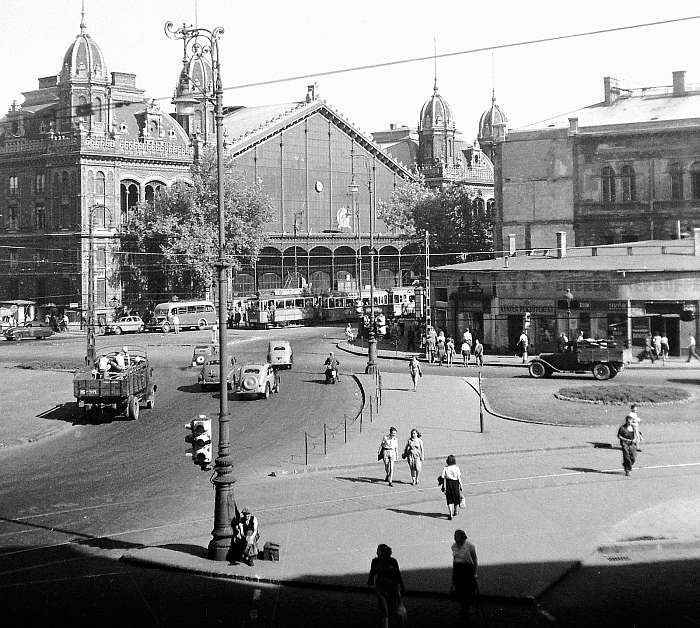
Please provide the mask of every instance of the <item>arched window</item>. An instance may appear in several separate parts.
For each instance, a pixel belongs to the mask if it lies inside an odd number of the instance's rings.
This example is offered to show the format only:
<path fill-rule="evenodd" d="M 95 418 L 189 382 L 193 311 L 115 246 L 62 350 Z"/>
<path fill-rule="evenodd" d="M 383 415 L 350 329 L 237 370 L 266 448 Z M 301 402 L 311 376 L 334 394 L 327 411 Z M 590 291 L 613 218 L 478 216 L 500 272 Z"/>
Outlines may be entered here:
<path fill-rule="evenodd" d="M 633 167 L 625 164 L 622 169 L 622 201 L 634 201 L 636 196 L 635 191 L 635 175 Z"/>
<path fill-rule="evenodd" d="M 700 198 L 700 162 L 695 162 L 690 166 L 691 184 L 692 198 L 696 200 Z"/>
<path fill-rule="evenodd" d="M 107 226 L 106 209 L 105 176 L 102 171 L 98 171 L 95 176 L 95 194 L 94 198 L 95 206 L 94 213 L 95 227 L 105 228 Z"/>
<path fill-rule="evenodd" d="M 495 219 L 495 199 L 490 197 L 487 201 L 487 217 L 490 221 Z"/>
<path fill-rule="evenodd" d="M 679 162 L 674 162 L 669 166 L 669 171 L 671 183 L 671 199 L 676 200 L 682 200 L 684 196 L 683 181 L 683 173 L 681 165 Z"/>
<path fill-rule="evenodd" d="M 602 184 L 602 203 L 615 203 L 615 174 L 613 169 L 606 165 L 602 170 L 601 174 Z"/>
<path fill-rule="evenodd" d="M 95 97 L 93 104 L 93 112 L 95 117 L 95 121 L 99 122 L 103 122 L 103 103 L 101 97 Z"/>
<path fill-rule="evenodd" d="M 89 109 L 87 101 L 83 95 L 78 98 L 78 105 L 76 108 L 76 113 L 80 121 L 87 124 L 88 119 Z"/>
<path fill-rule="evenodd" d="M 195 111 L 195 118 L 194 131 L 197 132 L 201 132 L 203 131 L 202 124 L 202 111 L 198 109 L 198 110 Z"/>
<path fill-rule="evenodd" d="M 473 201 L 473 212 L 474 218 L 479 219 L 483 218 L 485 214 L 485 206 L 484 201 L 482 197 L 476 197 Z"/>
<path fill-rule="evenodd" d="M 148 182 L 145 187 L 145 201 L 153 206 L 156 198 L 160 192 L 163 187 L 164 187 L 162 183 L 158 182 Z"/>

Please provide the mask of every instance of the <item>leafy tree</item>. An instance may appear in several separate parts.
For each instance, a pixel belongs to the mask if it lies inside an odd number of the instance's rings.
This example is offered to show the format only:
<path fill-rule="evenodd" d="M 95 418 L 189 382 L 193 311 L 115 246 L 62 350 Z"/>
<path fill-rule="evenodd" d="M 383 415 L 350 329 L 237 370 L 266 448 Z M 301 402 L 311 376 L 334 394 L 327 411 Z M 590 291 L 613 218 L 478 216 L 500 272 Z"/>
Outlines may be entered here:
<path fill-rule="evenodd" d="M 180 185 L 161 191 L 152 202 L 142 203 L 132 215 L 126 230 L 124 241 L 125 292 L 147 292 L 156 299 L 178 292 L 193 296 L 202 295 L 206 287 L 213 284 L 214 264 L 219 258 L 218 233 L 218 198 L 215 150 L 211 149 L 203 152 L 199 161 L 192 166 L 193 185 Z M 265 237 L 263 226 L 270 218 L 272 210 L 271 202 L 260 185 L 247 183 L 228 158 L 225 164 L 224 190 L 226 255 L 234 273 L 241 268 L 242 262 L 256 259 Z"/>
<path fill-rule="evenodd" d="M 472 253 L 465 258 L 471 260 L 489 258 L 493 249 L 493 221 L 486 211 L 483 200 L 479 203 L 475 202 L 476 196 L 469 188 L 458 184 L 448 185 L 436 190 L 426 189 L 422 183 L 409 182 L 397 187 L 388 204 L 380 203 L 378 209 L 378 216 L 393 230 L 411 236 L 421 237 L 427 230 L 430 235 L 431 253 L 441 254 L 439 263 L 446 264 L 464 260 L 466 254 Z"/>

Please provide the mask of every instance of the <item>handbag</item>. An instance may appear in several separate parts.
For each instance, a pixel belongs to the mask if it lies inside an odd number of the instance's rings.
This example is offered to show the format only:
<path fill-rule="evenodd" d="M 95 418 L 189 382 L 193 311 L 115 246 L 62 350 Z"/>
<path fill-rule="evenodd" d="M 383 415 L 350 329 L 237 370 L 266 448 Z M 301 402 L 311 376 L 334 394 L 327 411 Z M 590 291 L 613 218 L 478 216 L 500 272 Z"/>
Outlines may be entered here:
<path fill-rule="evenodd" d="M 394 613 L 397 618 L 403 623 L 407 620 L 407 610 L 402 600 L 399 601 L 395 608 Z"/>
<path fill-rule="evenodd" d="M 462 509 L 466 508 L 466 501 L 465 497 L 463 493 L 461 493 L 460 497 L 460 501 L 459 505 Z"/>
<path fill-rule="evenodd" d="M 377 461 L 381 461 L 383 458 L 383 452 L 384 451 L 380 450 L 377 455 Z"/>

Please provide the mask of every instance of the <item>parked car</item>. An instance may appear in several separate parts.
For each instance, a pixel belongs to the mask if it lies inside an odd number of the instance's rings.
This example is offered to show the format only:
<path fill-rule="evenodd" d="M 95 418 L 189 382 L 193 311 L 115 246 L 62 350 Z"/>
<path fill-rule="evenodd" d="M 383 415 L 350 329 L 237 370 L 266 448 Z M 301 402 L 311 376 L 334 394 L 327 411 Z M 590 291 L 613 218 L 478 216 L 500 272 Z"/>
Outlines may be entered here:
<path fill-rule="evenodd" d="M 106 326 L 105 331 L 106 334 L 113 334 L 117 335 L 130 332 L 141 332 L 145 331 L 145 324 L 140 316 L 124 316 L 111 323 Z"/>
<path fill-rule="evenodd" d="M 55 333 L 49 324 L 39 321 L 30 321 L 19 326 L 11 327 L 4 332 L 4 335 L 7 340 L 15 341 L 19 341 L 30 338 L 43 339 L 51 336 Z"/>
<path fill-rule="evenodd" d="M 271 363 L 259 364 L 248 363 L 240 367 L 235 376 L 235 392 L 241 395 L 252 395 L 260 397 L 268 398 L 272 392 L 280 392 L 280 379 Z"/>
<path fill-rule="evenodd" d="M 220 385 L 221 369 L 219 354 L 213 354 L 207 358 L 203 364 L 198 377 L 198 382 L 202 390 L 206 390 L 207 388 Z M 235 367 L 236 361 L 234 356 L 231 356 L 227 376 L 227 388 L 231 389 L 233 384 L 235 372 Z"/>
<path fill-rule="evenodd" d="M 275 368 L 284 368 L 291 369 L 293 364 L 293 351 L 289 341 L 281 340 L 273 340 L 268 343 L 267 361 Z"/>
<path fill-rule="evenodd" d="M 191 367 L 202 366 L 209 357 L 217 352 L 217 347 L 214 345 L 195 345 L 191 361 Z"/>

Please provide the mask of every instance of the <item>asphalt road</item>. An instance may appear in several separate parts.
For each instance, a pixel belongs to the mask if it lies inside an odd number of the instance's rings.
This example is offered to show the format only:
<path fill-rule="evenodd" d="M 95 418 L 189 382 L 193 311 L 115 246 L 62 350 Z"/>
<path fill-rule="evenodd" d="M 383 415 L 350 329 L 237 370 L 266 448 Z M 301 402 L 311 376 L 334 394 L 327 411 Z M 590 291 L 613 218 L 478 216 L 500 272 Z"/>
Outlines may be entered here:
<path fill-rule="evenodd" d="M 208 473 L 201 472 L 185 458 L 184 423 L 197 413 L 217 415 L 217 392 L 201 393 L 196 386 L 196 370 L 187 367 L 193 344 L 204 340 L 204 335 L 193 332 L 165 338 L 149 335 L 115 339 L 118 344 L 148 342 L 160 387 L 155 410 L 144 410 L 136 423 L 105 416 L 71 428 L 56 438 L 0 453 L 0 591 L 8 603 L 3 610 L 9 626 L 165 625 L 302 626 L 310 625 L 369 626 L 376 616 L 371 596 L 310 589 L 268 587 L 135 568 L 116 561 L 124 550 L 145 543 L 172 543 L 197 536 L 211 519 L 212 494 Z M 675 503 L 692 494 L 697 483 L 697 467 L 678 466 L 695 460 L 694 446 L 654 447 L 645 452 L 645 463 L 658 466 L 627 485 L 617 479 L 619 460 L 590 461 L 590 453 L 569 451 L 485 457 L 470 469 L 469 488 L 474 528 L 520 539 L 532 549 L 532 561 L 538 562 L 554 548 L 564 553 L 573 539 L 596 542 L 607 521 L 621 521 L 656 504 Z M 235 334 L 233 345 L 239 361 L 264 356 L 268 335 L 290 337 L 295 346 L 295 369 L 283 375 L 282 392 L 266 401 L 231 400 L 238 495 L 247 495 L 248 480 L 258 480 L 277 464 L 301 464 L 304 430 L 318 433 L 324 423 L 359 406 L 355 387 L 347 377 L 338 387 L 324 386 L 321 364 L 342 330 L 317 328 Z M 309 516 L 320 517 L 389 506 L 403 510 L 442 509 L 440 495 L 394 492 L 390 504 L 384 491 L 373 495 L 374 486 L 328 477 L 328 491 L 338 495 L 337 503 L 313 503 L 313 496 L 304 494 L 303 481 L 291 495 L 285 483 L 272 479 L 264 497 L 267 519 L 285 520 L 285 507 L 304 503 Z M 81 341 L 60 340 L 0 346 L 0 361 L 78 359 L 85 347 Z M 447 599 L 408 599 L 412 626 L 456 625 L 457 611 Z M 533 607 L 505 606 L 488 602 L 485 609 L 491 626 L 547 626 L 547 618 Z M 576 593 L 553 591 L 547 605 L 573 625 L 587 625 L 570 605 Z M 366 359 L 341 355 L 343 371 L 360 370 Z M 465 370 L 425 366 L 430 373 L 461 377 Z M 71 405 L 57 409 L 54 420 L 73 420 Z M 639 519 L 630 519 L 630 538 L 644 531 Z M 383 369 L 404 372 L 406 363 L 386 361 Z M 608 606 L 601 604 L 596 623 L 605 626 Z M 500 563 L 506 577 L 512 568 L 505 557 Z M 493 371 L 506 381 L 510 368 Z M 615 616 L 615 625 L 625 625 L 623 617 Z M 597 574 L 613 572 L 593 566 Z M 602 600 L 600 589 L 590 594 Z"/>

